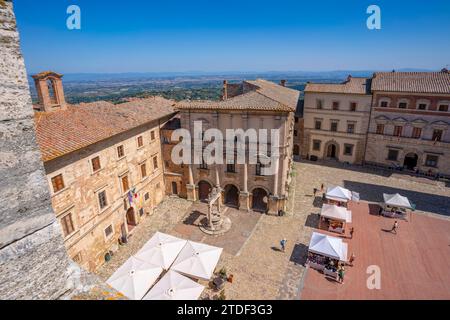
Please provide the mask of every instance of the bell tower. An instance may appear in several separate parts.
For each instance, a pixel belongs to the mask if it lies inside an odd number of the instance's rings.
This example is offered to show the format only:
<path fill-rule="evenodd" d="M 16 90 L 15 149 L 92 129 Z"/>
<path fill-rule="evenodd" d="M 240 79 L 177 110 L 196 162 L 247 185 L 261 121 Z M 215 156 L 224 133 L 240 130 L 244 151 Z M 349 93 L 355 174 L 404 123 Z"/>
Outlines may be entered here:
<path fill-rule="evenodd" d="M 49 112 L 66 109 L 66 104 L 65 100 L 63 87 L 62 83 L 62 79 L 63 75 L 54 72 L 48 71 L 46 72 L 42 72 L 33 76 L 38 96 L 39 102 L 39 111 Z"/>

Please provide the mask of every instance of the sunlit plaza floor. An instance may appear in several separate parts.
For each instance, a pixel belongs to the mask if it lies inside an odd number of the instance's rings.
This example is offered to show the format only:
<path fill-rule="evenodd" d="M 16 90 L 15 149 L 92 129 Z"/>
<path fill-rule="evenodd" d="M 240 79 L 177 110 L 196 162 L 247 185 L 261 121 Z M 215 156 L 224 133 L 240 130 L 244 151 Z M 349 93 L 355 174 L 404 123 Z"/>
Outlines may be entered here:
<path fill-rule="evenodd" d="M 227 283 L 225 289 L 226 299 L 343 299 L 450 298 L 450 273 L 446 271 L 450 262 L 450 188 L 439 182 L 428 180 L 418 180 L 405 175 L 334 164 L 326 165 L 318 163 L 295 163 L 295 173 L 286 216 L 280 217 L 244 212 L 229 208 L 225 213 L 231 219 L 233 224 L 230 231 L 222 236 L 215 237 L 204 234 L 197 225 L 205 211 L 204 205 L 189 203 L 185 200 L 170 198 L 150 217 L 136 229 L 129 243 L 115 254 L 112 260 L 98 271 L 101 278 L 106 279 L 130 256 L 136 253 L 153 234 L 157 231 L 225 248 L 216 271 L 225 266 L 229 274 L 233 274 L 233 283 Z M 321 183 L 326 186 L 339 185 L 360 193 L 362 202 L 351 205 L 355 235 L 353 239 L 344 239 L 349 245 L 349 252 L 356 255 L 355 266 L 347 268 L 344 285 L 331 281 L 315 270 L 304 268 L 310 236 L 317 226 L 320 201 L 313 197 L 313 188 L 320 189 Z M 382 193 L 397 193 L 408 196 L 417 206 L 418 211 L 414 213 L 409 222 L 401 221 L 397 235 L 384 231 L 391 228 L 394 220 L 369 214 L 369 203 L 382 201 Z M 369 265 L 378 265 L 381 270 L 381 290 L 368 290 L 366 284 L 368 276 L 366 270 Z M 288 240 L 285 253 L 279 250 L 279 242 L 283 237 Z"/>

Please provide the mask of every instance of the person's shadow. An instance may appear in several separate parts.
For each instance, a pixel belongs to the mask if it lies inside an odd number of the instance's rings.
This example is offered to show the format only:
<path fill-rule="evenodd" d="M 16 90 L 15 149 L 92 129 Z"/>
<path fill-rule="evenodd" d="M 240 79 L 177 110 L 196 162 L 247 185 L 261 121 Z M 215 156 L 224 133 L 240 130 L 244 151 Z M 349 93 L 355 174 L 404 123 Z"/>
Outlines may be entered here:
<path fill-rule="evenodd" d="M 273 251 L 282 252 L 284 252 L 278 247 L 272 246 L 271 248 Z"/>

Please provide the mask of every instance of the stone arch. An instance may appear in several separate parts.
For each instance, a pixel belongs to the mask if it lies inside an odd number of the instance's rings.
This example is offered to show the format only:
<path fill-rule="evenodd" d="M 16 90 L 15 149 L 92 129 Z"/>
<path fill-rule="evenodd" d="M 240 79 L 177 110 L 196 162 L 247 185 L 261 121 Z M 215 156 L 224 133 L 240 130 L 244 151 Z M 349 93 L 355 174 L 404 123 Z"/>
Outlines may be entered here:
<path fill-rule="evenodd" d="M 334 159 L 339 160 L 340 150 L 340 146 L 338 142 L 334 140 L 331 140 L 327 142 L 324 147 L 324 153 L 323 158 L 326 159 Z"/>
<path fill-rule="evenodd" d="M 260 212 L 267 212 L 268 208 L 269 193 L 267 192 L 266 188 L 259 187 L 255 187 L 251 192 L 252 198 L 251 206 L 252 210 Z"/>
<path fill-rule="evenodd" d="M 212 184 L 209 182 L 205 180 L 202 180 L 197 183 L 198 188 L 198 199 L 201 201 L 205 201 L 207 200 L 212 189 Z"/>
<path fill-rule="evenodd" d="M 224 203 L 229 206 L 234 207 L 239 207 L 239 189 L 236 185 L 232 184 L 227 184 L 224 189 Z"/>

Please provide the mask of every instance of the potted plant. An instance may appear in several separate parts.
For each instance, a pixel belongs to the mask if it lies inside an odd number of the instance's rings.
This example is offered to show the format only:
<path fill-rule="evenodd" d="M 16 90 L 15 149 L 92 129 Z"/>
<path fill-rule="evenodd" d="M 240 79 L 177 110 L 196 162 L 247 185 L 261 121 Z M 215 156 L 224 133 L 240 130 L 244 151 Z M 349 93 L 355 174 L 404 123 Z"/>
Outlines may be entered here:
<path fill-rule="evenodd" d="M 227 271 L 225 267 L 223 267 L 219 272 L 219 274 L 222 278 L 227 279 Z"/>

